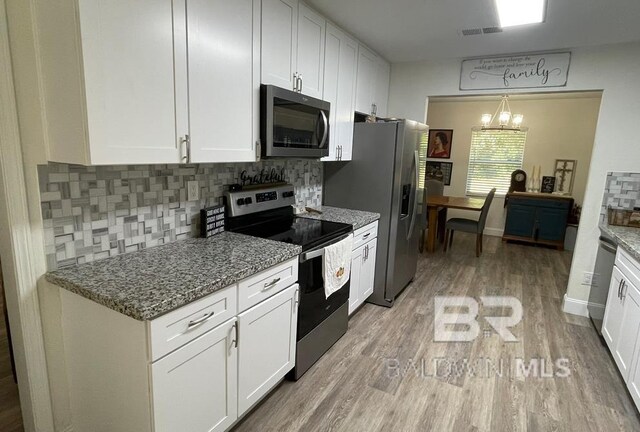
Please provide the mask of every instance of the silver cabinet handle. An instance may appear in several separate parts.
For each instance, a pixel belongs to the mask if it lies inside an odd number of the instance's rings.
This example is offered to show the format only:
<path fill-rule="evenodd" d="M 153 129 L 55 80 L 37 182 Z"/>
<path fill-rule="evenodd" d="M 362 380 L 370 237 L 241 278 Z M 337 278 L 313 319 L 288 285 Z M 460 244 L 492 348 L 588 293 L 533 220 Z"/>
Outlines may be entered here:
<path fill-rule="evenodd" d="M 204 324 L 205 323 L 214 316 L 215 312 L 213 311 L 209 313 L 198 319 L 190 321 L 187 326 L 187 331 L 193 330 L 194 329 Z"/>
<path fill-rule="evenodd" d="M 237 348 L 238 346 L 238 323 L 236 320 L 233 325 L 231 329 L 234 333 L 233 338 L 230 343 L 229 346 L 228 351 L 228 355 L 231 355 L 232 351 L 233 348 Z"/>
<path fill-rule="evenodd" d="M 265 282 L 263 289 L 260 291 L 267 291 L 274 287 L 281 279 L 282 278 L 276 278 L 271 281 L 272 282 L 266 283 Z"/>
<path fill-rule="evenodd" d="M 181 159 L 183 163 L 188 163 L 189 156 L 188 151 L 189 153 L 188 146 L 188 135 L 183 136 L 185 137 L 180 137 L 179 141 L 180 149 L 181 153 L 182 151 L 182 147 L 184 143 L 184 150 L 183 155 Z"/>
<path fill-rule="evenodd" d="M 298 91 L 298 74 L 296 71 L 293 75 L 293 91 L 296 92 Z"/>
<path fill-rule="evenodd" d="M 623 280 L 621 296 L 622 296 L 622 299 L 623 303 L 626 298 L 627 290 L 627 286 L 626 281 Z"/>
<path fill-rule="evenodd" d="M 621 299 L 621 295 L 622 285 L 624 281 L 624 280 L 621 279 L 619 284 L 618 291 L 618 299 Z"/>
<path fill-rule="evenodd" d="M 371 115 L 375 115 L 375 111 L 374 106 L 375 106 L 372 102 L 371 107 Z"/>
<path fill-rule="evenodd" d="M 295 297 L 295 305 L 297 306 L 299 303 L 299 299 L 300 289 L 298 288 L 296 288 Z"/>
<path fill-rule="evenodd" d="M 363 235 L 363 239 L 367 239 L 371 234 L 370 232 L 368 233 L 367 233 Z"/>
<path fill-rule="evenodd" d="M 301 93 L 303 90 L 303 79 L 301 74 L 299 74 L 298 79 L 299 80 L 298 91 L 299 92 Z"/>

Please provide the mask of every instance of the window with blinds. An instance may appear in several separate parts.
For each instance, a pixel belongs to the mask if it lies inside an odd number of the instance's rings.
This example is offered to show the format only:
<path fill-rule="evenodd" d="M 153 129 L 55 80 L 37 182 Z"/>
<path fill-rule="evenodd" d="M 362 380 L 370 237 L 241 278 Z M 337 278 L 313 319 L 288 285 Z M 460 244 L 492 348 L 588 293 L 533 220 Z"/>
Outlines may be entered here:
<path fill-rule="evenodd" d="M 514 170 L 522 168 L 527 131 L 489 131 L 473 130 L 472 137 L 466 188 L 466 194 L 471 195 L 486 195 L 492 188 L 496 188 L 496 194 L 507 194 L 510 185 L 511 175 Z"/>

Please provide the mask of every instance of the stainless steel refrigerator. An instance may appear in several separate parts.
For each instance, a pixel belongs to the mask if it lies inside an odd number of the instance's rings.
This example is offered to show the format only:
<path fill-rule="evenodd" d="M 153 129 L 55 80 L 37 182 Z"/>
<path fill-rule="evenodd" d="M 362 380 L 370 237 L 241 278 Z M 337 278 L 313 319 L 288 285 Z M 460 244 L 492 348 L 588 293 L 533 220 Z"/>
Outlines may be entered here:
<path fill-rule="evenodd" d="M 324 179 L 324 204 L 326 205 L 380 213 L 374 291 L 368 301 L 380 305 L 391 307 L 396 297 L 413 279 L 416 273 L 421 222 L 418 214 L 422 188 L 419 178 L 419 145 L 422 135 L 429 132 L 426 125 L 410 120 L 397 120 L 381 123 L 355 123 L 352 162 L 325 164 Z"/>

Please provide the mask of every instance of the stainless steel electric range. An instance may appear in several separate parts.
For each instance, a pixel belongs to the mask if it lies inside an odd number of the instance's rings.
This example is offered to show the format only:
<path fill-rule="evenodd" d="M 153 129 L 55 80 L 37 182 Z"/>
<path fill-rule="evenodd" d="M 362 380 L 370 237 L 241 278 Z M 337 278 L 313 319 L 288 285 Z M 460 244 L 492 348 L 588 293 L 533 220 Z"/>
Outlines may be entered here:
<path fill-rule="evenodd" d="M 298 313 L 296 363 L 288 378 L 297 380 L 347 331 L 348 311 L 349 283 L 326 299 L 322 273 L 324 248 L 345 238 L 352 233 L 352 226 L 347 224 L 295 217 L 292 205 L 296 204 L 293 185 L 275 186 L 237 190 L 225 193 L 225 201 L 227 214 L 226 227 L 229 231 L 300 245 L 303 251 L 299 257 L 298 282 L 300 287 L 300 300 Z"/>

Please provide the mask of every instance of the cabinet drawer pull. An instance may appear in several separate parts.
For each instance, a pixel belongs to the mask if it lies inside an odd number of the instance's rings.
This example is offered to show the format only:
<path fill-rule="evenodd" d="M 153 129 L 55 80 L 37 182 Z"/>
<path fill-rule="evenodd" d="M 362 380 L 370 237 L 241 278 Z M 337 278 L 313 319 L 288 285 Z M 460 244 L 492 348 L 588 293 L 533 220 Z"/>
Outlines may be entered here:
<path fill-rule="evenodd" d="M 618 298 L 621 299 L 621 294 L 622 286 L 624 281 L 621 279 L 619 284 L 618 293 Z"/>
<path fill-rule="evenodd" d="M 281 279 L 282 278 L 275 278 L 269 283 L 265 283 L 263 288 L 262 291 L 266 291 L 274 287 Z"/>
<path fill-rule="evenodd" d="M 214 316 L 215 312 L 213 311 L 212 311 L 200 318 L 189 322 L 187 326 L 187 330 L 189 331 L 194 329 L 200 326 L 206 322 Z"/>
<path fill-rule="evenodd" d="M 363 239 L 367 239 L 371 234 L 370 232 L 368 234 L 367 232 L 364 236 L 363 234 Z"/>

